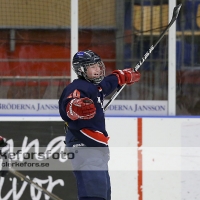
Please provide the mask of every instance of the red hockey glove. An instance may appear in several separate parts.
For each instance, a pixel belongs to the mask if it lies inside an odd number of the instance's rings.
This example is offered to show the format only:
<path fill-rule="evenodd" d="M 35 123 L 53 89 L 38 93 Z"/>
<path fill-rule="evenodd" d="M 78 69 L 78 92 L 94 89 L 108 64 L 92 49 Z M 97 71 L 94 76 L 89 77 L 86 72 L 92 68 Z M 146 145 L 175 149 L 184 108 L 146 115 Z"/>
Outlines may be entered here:
<path fill-rule="evenodd" d="M 136 71 L 136 72 L 132 70 L 134 69 L 130 68 L 127 68 L 129 69 L 119 70 L 114 70 L 112 73 L 116 75 L 118 79 L 118 84 L 121 85 L 127 84 L 130 85 L 134 83 L 139 81 L 140 79 L 140 73 Z"/>
<path fill-rule="evenodd" d="M 87 98 L 73 99 L 68 103 L 68 104 L 66 108 L 67 115 L 70 119 L 74 120 L 81 119 L 90 119 L 94 117 L 96 113 L 96 108 L 92 100 L 86 97 Z"/>

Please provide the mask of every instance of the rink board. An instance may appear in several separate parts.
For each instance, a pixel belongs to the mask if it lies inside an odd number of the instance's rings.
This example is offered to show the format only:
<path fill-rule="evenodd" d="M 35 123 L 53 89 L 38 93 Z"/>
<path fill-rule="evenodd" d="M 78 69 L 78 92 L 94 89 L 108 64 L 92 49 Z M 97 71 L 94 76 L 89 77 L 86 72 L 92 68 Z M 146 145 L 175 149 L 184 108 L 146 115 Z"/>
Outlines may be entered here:
<path fill-rule="evenodd" d="M 188 200 L 200 198 L 200 194 L 199 190 L 200 184 L 200 172 L 198 169 L 198 153 L 192 151 L 187 154 L 192 147 L 199 147 L 200 141 L 200 118 L 150 117 L 141 118 L 131 117 L 107 117 L 106 122 L 107 130 L 110 136 L 109 142 L 111 159 L 109 163 L 112 188 L 112 199 L 132 199 L 145 200 L 152 199 L 156 200 L 183 199 Z M 1 119 L 0 126 L 1 135 L 5 135 L 8 140 L 12 140 L 15 146 L 20 146 L 25 140 L 29 143 L 37 139 L 41 147 L 47 145 L 57 137 L 61 137 L 64 141 L 63 122 L 58 118 L 51 118 L 50 120 L 39 118 L 31 120 L 30 116 L 28 121 L 25 117 L 23 121 L 15 119 L 12 123 L 11 118 Z M 58 195 L 60 198 L 74 200 L 76 199 L 76 184 L 72 172 L 54 171 L 47 171 L 35 172 L 30 170 L 23 173 L 27 175 L 41 183 L 44 188 L 51 188 L 52 192 Z M 4 178 L 0 178 L 0 199 L 18 199 L 22 200 L 29 199 L 44 199 L 44 196 L 36 190 L 9 174 Z M 186 168 L 187 164 L 190 167 Z"/>

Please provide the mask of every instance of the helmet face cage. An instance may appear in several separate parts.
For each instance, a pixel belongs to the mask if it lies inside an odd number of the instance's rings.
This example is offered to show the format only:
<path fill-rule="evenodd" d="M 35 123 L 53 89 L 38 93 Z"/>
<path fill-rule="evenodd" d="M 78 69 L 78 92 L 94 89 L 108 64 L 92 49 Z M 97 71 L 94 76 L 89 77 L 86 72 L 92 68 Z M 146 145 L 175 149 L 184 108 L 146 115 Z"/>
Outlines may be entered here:
<path fill-rule="evenodd" d="M 88 81 L 93 83 L 94 84 L 98 84 L 102 81 L 105 76 L 105 66 L 100 57 L 96 54 L 90 50 L 86 50 L 88 51 L 82 51 L 75 54 L 73 60 L 73 68 L 78 77 L 83 77 Z M 100 74 L 98 78 L 89 78 L 87 75 L 87 71 L 88 67 L 89 67 L 97 63 L 100 68 Z"/>
<path fill-rule="evenodd" d="M 95 84 L 99 84 L 103 79 L 105 76 L 105 66 L 103 62 L 101 61 L 94 63 L 85 64 L 83 68 L 84 68 L 84 73 L 83 75 L 85 79 Z M 93 65 L 96 64 L 98 65 L 100 69 L 100 73 L 98 78 L 89 78 L 87 75 L 87 69 L 91 66 Z"/>

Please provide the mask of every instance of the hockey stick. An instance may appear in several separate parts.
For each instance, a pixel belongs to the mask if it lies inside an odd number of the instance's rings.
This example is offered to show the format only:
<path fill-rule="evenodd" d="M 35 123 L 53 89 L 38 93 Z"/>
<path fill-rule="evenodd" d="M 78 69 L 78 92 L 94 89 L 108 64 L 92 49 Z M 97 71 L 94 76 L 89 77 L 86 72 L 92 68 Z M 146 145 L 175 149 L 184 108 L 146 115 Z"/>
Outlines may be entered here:
<path fill-rule="evenodd" d="M 3 168 L 3 163 L 7 163 L 10 164 L 7 156 L 3 156 L 2 152 L 2 148 L 6 148 L 4 153 L 7 152 L 8 154 L 10 148 L 5 139 L 1 135 L 0 137 L 0 176 L 4 176 L 9 172 L 13 174 L 14 176 L 18 177 L 21 181 L 25 181 L 32 186 L 43 193 L 47 195 L 53 200 L 62 200 L 62 199 L 46 190 L 46 189 L 33 182 L 33 181 L 29 179 L 25 176 L 11 167 L 5 166 Z"/>
<path fill-rule="evenodd" d="M 169 29 L 175 21 L 177 19 L 180 9 L 182 5 L 183 4 L 180 4 L 175 7 L 174 8 L 172 18 L 170 22 L 167 26 L 163 32 L 159 37 L 156 43 L 149 48 L 149 49 L 138 63 L 133 69 L 134 71 L 138 71 L 138 70 L 141 66 L 151 53 L 154 49 L 164 36 L 165 34 Z M 126 85 L 125 83 L 123 86 L 119 87 L 115 93 L 113 95 L 106 105 L 104 107 L 104 111 L 106 111 L 108 107 L 115 99 L 118 95 L 123 89 Z"/>
<path fill-rule="evenodd" d="M 44 188 L 35 183 L 31 180 L 29 179 L 25 176 L 19 172 L 14 169 L 10 167 L 10 168 L 2 170 L 1 168 L 0 172 L 3 171 L 5 172 L 3 173 L 7 173 L 7 172 L 11 173 L 15 176 L 17 177 L 22 181 L 26 181 L 29 185 L 34 187 L 36 189 L 47 195 L 53 200 L 62 200 L 62 199 L 52 193 L 51 193 Z"/>
<path fill-rule="evenodd" d="M 63 200 L 61 199 L 57 196 L 51 193 L 44 188 L 35 183 L 31 180 L 29 179 L 25 176 L 19 172 L 12 168 L 8 168 L 10 169 L 8 171 L 20 179 L 21 181 L 25 181 L 32 186 L 43 193 L 47 195 L 53 200 Z"/>

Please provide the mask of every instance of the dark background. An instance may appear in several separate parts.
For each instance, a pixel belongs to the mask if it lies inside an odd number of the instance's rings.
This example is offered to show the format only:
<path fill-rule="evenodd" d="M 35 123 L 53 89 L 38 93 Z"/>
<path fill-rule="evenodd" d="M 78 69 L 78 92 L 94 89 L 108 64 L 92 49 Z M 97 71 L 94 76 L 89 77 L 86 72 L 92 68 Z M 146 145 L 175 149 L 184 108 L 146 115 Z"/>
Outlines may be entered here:
<path fill-rule="evenodd" d="M 29 137 L 28 138 L 28 144 L 35 139 L 39 140 L 40 147 L 46 147 L 50 141 L 56 137 L 61 136 L 65 136 L 64 129 L 64 122 L 0 122 L 0 135 L 4 137 L 8 140 L 13 139 L 15 147 L 21 147 L 23 141 L 25 136 Z M 61 178 L 64 182 L 64 186 L 59 185 L 59 184 L 54 187 L 52 193 L 53 193 L 62 199 L 68 200 L 77 200 L 76 182 L 73 173 L 70 171 L 20 171 L 24 176 L 28 175 L 31 179 L 36 178 L 43 180 L 48 179 L 48 176 L 52 176 L 53 180 L 54 181 Z M 3 199 L 9 192 L 12 188 L 12 181 L 15 176 L 10 173 L 8 173 L 5 178 L 3 186 L 0 190 L 0 199 Z M 30 185 L 27 185 L 25 191 L 19 200 L 25 200 L 32 199 L 30 193 Z M 23 182 L 17 178 L 17 189 L 16 193 L 18 193 L 22 186 Z M 46 189 L 48 184 L 45 184 L 41 186 Z M 13 200 L 13 195 L 10 195 L 10 199 L 9 197 L 8 200 Z M 43 193 L 40 199 L 43 200 L 45 199 Z M 38 192 L 36 189 L 36 194 Z"/>

